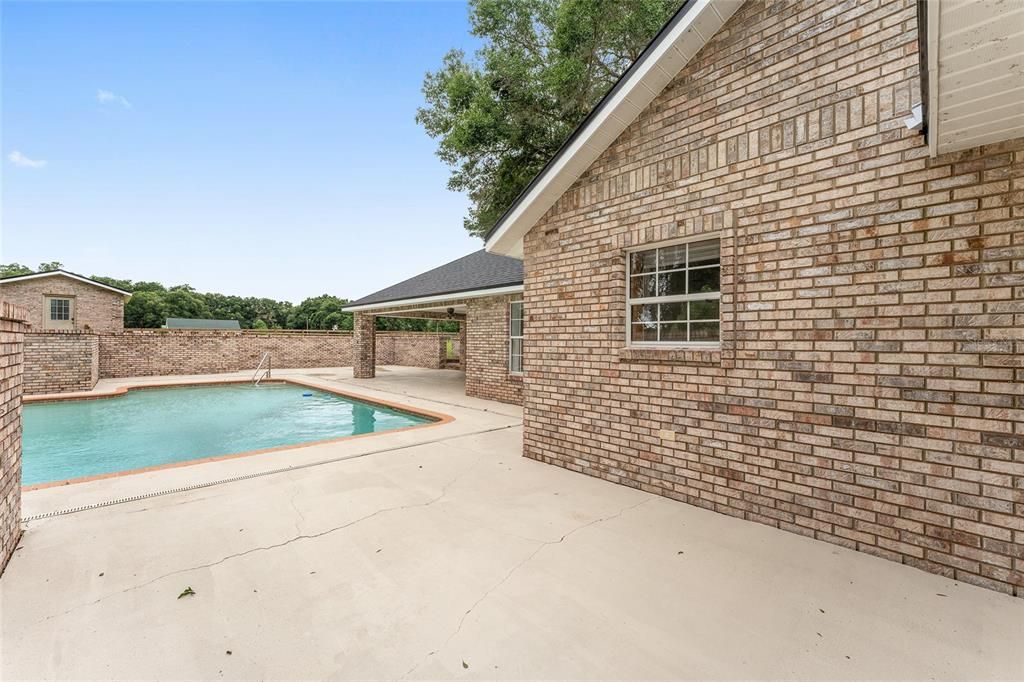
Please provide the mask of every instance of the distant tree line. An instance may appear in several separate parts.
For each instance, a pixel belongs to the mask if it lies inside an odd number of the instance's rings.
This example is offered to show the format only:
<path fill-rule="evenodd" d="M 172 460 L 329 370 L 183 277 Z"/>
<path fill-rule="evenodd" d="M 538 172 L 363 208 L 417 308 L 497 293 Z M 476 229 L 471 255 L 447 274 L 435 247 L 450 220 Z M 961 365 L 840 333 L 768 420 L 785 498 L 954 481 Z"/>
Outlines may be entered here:
<path fill-rule="evenodd" d="M 276 329 L 353 330 L 353 315 L 342 311 L 348 300 L 327 294 L 308 298 L 297 305 L 268 298 L 233 296 L 213 292 L 201 293 L 188 284 L 166 286 L 158 282 L 138 281 L 93 275 L 94 280 L 131 292 L 133 296 L 125 303 L 124 322 L 125 328 L 161 328 L 169 317 L 237 320 L 243 329 Z M 388 331 L 458 331 L 458 323 L 400 318 L 377 318 L 377 329 Z M 55 261 L 42 264 L 35 270 L 18 263 L 0 264 L 0 278 L 50 271 L 62 268 L 62 264 Z"/>

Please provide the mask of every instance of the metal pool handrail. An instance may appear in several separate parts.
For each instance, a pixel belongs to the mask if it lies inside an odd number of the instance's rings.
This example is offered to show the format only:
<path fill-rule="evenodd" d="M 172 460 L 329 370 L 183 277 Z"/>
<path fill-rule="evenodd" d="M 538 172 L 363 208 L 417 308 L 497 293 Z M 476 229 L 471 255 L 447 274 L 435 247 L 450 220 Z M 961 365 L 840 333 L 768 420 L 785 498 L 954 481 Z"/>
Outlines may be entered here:
<path fill-rule="evenodd" d="M 262 379 L 271 377 L 271 355 L 269 351 L 264 352 L 259 364 L 253 376 L 253 382 L 257 387 Z M 264 370 L 264 363 L 266 363 L 266 367 Z"/>

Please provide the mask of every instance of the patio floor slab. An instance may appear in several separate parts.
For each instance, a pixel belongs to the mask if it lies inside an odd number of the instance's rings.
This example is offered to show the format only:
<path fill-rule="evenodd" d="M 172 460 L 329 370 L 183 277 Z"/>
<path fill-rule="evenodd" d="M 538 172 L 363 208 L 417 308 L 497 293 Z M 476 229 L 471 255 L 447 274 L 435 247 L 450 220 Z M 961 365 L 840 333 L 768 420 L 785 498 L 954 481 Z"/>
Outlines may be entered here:
<path fill-rule="evenodd" d="M 453 377 L 412 371 L 359 383 L 334 378 L 362 391 L 388 391 L 462 417 L 432 433 L 430 428 L 398 435 L 423 439 L 319 465 L 33 521 L 0 582 L 0 678 L 70 678 L 597 679 L 751 678 L 1020 678 L 1024 672 L 1024 601 L 844 549 L 523 459 L 517 408 L 460 398 Z M 26 507 L 61 507 L 60 494 L 81 495 L 70 487 L 26 493 Z M 144 475 L 150 488 L 168 485 L 161 477 L 212 466 L 207 464 Z M 96 499 L 120 492 L 84 483 Z"/>

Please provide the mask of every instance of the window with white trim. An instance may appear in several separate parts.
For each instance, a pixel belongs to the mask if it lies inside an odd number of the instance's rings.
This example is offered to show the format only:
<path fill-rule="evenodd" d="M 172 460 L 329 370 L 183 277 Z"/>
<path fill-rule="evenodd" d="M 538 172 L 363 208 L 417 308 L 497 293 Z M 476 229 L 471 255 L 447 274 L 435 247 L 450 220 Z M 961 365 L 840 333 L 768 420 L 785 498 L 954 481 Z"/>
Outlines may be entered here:
<path fill-rule="evenodd" d="M 633 345 L 717 345 L 720 341 L 720 238 L 671 244 L 629 253 L 627 268 L 628 342 Z"/>
<path fill-rule="evenodd" d="M 66 298 L 49 298 L 50 312 L 50 321 L 69 321 L 71 318 L 71 300 Z"/>
<path fill-rule="evenodd" d="M 510 302 L 509 309 L 509 372 L 518 374 L 523 372 L 523 349 L 524 327 L 524 312 L 523 301 Z"/>

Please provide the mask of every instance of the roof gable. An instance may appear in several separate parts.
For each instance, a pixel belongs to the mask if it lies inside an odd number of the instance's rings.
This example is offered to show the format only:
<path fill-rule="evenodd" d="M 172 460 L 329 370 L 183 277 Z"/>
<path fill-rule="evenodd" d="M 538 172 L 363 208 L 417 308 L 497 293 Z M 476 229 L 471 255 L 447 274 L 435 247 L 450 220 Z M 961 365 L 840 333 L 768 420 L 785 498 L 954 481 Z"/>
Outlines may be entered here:
<path fill-rule="evenodd" d="M 61 269 L 51 271 L 12 276 L 0 279 L 0 286 L 10 283 L 57 276 L 61 276 L 119 294 L 125 297 L 129 297 L 133 294 L 128 291 L 112 286 L 84 276 Z"/>
<path fill-rule="evenodd" d="M 523 268 L 520 260 L 490 253 L 480 250 L 361 298 L 346 305 L 346 310 L 369 305 L 426 298 L 443 295 L 456 294 L 514 286 L 521 286 L 523 282 Z"/>
<path fill-rule="evenodd" d="M 486 251 L 521 258 L 523 236 L 639 115 L 726 22 L 742 4 L 744 0 L 687 0 L 680 9 L 666 24 L 648 46 L 525 189 L 486 236 Z"/>

